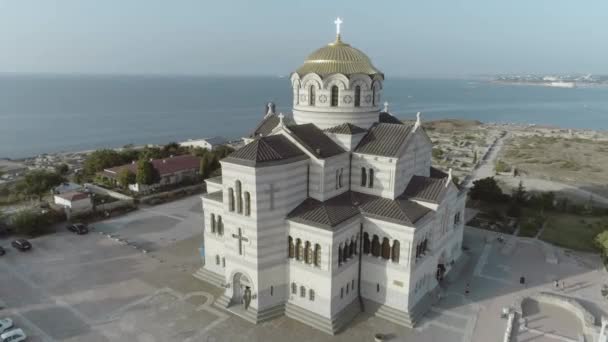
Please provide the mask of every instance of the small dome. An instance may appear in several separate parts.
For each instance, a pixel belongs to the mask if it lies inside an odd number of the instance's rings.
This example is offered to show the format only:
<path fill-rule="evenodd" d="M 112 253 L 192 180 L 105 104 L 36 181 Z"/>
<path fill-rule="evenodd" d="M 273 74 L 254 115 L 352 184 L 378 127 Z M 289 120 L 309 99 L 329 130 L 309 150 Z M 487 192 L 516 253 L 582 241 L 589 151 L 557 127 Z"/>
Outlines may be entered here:
<path fill-rule="evenodd" d="M 329 44 L 317 50 L 308 56 L 303 65 L 295 71 L 301 76 L 310 73 L 315 73 L 323 77 L 324 76 L 336 73 L 347 75 L 356 74 L 366 74 L 371 76 L 378 74 L 382 75 L 382 72 L 375 68 L 368 57 L 361 51 L 341 41 L 340 36 L 338 36 L 335 42 Z"/>

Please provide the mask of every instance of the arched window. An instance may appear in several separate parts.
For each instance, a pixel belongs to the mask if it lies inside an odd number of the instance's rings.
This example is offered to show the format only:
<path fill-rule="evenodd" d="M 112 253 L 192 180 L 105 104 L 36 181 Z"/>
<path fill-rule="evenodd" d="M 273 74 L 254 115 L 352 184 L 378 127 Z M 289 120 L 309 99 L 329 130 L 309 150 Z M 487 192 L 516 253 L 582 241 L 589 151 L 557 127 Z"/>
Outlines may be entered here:
<path fill-rule="evenodd" d="M 355 107 L 359 107 L 360 106 L 361 88 L 360 86 L 356 86 L 355 89 L 354 99 L 354 103 Z"/>
<path fill-rule="evenodd" d="M 273 296 L 274 292 L 274 288 L 271 284 L 270 289 L 270 295 Z"/>
<path fill-rule="evenodd" d="M 290 235 L 288 238 L 288 258 L 294 258 L 295 254 L 294 248 L 293 239 Z"/>
<path fill-rule="evenodd" d="M 226 266 L 226 262 L 225 257 L 222 257 L 222 267 L 225 268 Z"/>
<path fill-rule="evenodd" d="M 220 236 L 223 236 L 224 234 L 224 228 L 223 224 L 222 217 L 221 215 L 218 215 L 217 224 L 217 231 Z"/>
<path fill-rule="evenodd" d="M 314 252 L 315 256 L 314 263 L 315 266 L 320 267 L 321 263 L 321 247 L 319 244 L 315 244 L 315 248 Z"/>
<path fill-rule="evenodd" d="M 350 285 L 351 284 L 347 283 L 346 288 L 346 294 L 348 295 L 350 287 Z"/>
<path fill-rule="evenodd" d="M 300 296 L 303 298 L 307 297 L 306 296 L 306 288 L 304 286 L 300 286 Z"/>
<path fill-rule="evenodd" d="M 335 189 L 338 189 L 340 187 L 339 174 L 339 170 L 336 170 L 335 173 L 336 173 L 335 178 Z"/>
<path fill-rule="evenodd" d="M 343 255 L 343 260 L 345 261 L 349 259 L 350 257 L 350 246 L 348 241 L 344 244 Z"/>
<path fill-rule="evenodd" d="M 351 241 L 349 248 L 350 247 L 349 255 L 352 256 L 356 254 L 355 251 L 356 246 L 356 242 L 355 241 Z"/>
<path fill-rule="evenodd" d="M 376 87 L 375 83 L 372 87 L 372 105 L 375 106 L 376 104 Z"/>
<path fill-rule="evenodd" d="M 380 246 L 379 237 L 376 235 L 374 235 L 372 241 L 371 251 L 372 255 L 376 257 L 380 256 Z"/>
<path fill-rule="evenodd" d="M 334 107 L 338 106 L 339 91 L 338 87 L 334 85 L 334 86 L 331 87 L 331 106 Z"/>
<path fill-rule="evenodd" d="M 291 286 L 292 294 L 297 294 L 297 286 L 295 282 L 292 282 Z"/>
<path fill-rule="evenodd" d="M 296 253 L 296 260 L 300 261 L 301 259 L 302 261 L 303 253 L 303 248 L 300 238 L 296 239 L 295 251 Z"/>
<path fill-rule="evenodd" d="M 343 168 L 341 168 L 339 172 L 338 181 L 338 182 L 340 189 L 343 185 L 342 186 L 343 172 Z"/>
<path fill-rule="evenodd" d="M 398 240 L 394 240 L 392 248 L 391 259 L 393 262 L 397 263 L 399 262 L 400 250 L 400 244 Z"/>
<path fill-rule="evenodd" d="M 389 239 L 385 237 L 384 239 L 383 237 L 382 248 L 382 258 L 387 260 L 390 259 L 391 250 L 390 245 Z"/>
<path fill-rule="evenodd" d="M 211 231 L 212 233 L 216 233 L 216 225 L 215 216 L 216 215 L 212 214 L 210 216 Z"/>
<path fill-rule="evenodd" d="M 338 266 L 340 266 L 342 264 L 343 260 L 343 248 L 341 244 L 340 243 L 338 250 Z"/>
<path fill-rule="evenodd" d="M 314 106 L 315 104 L 316 96 L 315 92 L 315 88 L 312 84 L 309 88 L 309 104 L 310 106 Z"/>
<path fill-rule="evenodd" d="M 311 289 L 309 291 L 309 299 L 310 301 L 314 301 L 315 297 L 315 291 Z"/>
<path fill-rule="evenodd" d="M 250 193 L 246 191 L 245 193 L 244 191 L 244 200 L 245 204 L 244 213 L 246 216 L 250 216 Z"/>
<path fill-rule="evenodd" d="M 236 195 L 235 193 L 236 199 L 236 206 L 238 214 L 243 212 L 242 202 L 241 189 L 241 183 L 238 179 L 235 183 L 235 189 Z"/>
<path fill-rule="evenodd" d="M 373 188 L 374 178 L 374 169 L 371 169 L 370 167 L 369 172 L 369 188 Z"/>
<path fill-rule="evenodd" d="M 363 253 L 367 255 L 368 254 L 370 253 L 370 244 L 369 235 L 366 231 L 363 236 Z"/>
<path fill-rule="evenodd" d="M 216 255 L 216 265 L 220 265 L 220 256 L 218 255 Z"/>
<path fill-rule="evenodd" d="M 305 261 L 307 264 L 311 264 L 313 260 L 313 252 L 311 247 L 311 243 L 308 241 L 306 241 L 305 244 L 305 253 L 304 258 L 305 256 Z"/>
<path fill-rule="evenodd" d="M 228 201 L 229 211 L 234 211 L 234 192 L 233 188 L 229 188 L 228 191 Z"/>
<path fill-rule="evenodd" d="M 366 186 L 367 182 L 367 173 L 365 168 L 363 166 L 361 169 L 361 186 Z"/>

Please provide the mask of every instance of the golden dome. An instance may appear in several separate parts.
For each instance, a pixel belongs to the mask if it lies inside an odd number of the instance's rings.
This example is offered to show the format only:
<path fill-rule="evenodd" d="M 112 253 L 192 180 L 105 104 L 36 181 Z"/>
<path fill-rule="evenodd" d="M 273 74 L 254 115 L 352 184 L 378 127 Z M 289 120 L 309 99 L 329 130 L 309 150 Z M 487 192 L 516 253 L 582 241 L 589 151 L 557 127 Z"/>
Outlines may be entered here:
<path fill-rule="evenodd" d="M 315 73 L 323 77 L 324 76 L 336 73 L 347 75 L 358 74 L 362 74 L 373 75 L 378 74 L 382 75 L 382 72 L 375 68 L 368 57 L 361 51 L 341 41 L 339 34 L 335 41 L 315 51 L 307 57 L 303 65 L 296 70 L 296 73 L 302 76 L 309 73 Z"/>

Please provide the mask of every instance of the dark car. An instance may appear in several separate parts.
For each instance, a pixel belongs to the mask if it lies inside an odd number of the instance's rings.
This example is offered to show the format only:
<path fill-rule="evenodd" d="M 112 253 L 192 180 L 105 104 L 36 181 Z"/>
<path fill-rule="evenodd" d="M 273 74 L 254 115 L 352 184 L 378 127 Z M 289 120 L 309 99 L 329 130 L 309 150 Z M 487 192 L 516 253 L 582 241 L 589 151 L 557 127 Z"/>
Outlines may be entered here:
<path fill-rule="evenodd" d="M 87 226 L 81 223 L 77 223 L 75 224 L 70 225 L 66 228 L 70 231 L 80 235 L 87 234 L 89 230 Z"/>
<path fill-rule="evenodd" d="M 0 246 L 0 256 L 4 255 L 6 252 L 4 248 Z"/>
<path fill-rule="evenodd" d="M 31 249 L 32 247 L 31 243 L 25 239 L 16 239 L 18 240 L 14 240 L 11 244 L 14 248 L 19 250 L 23 252 Z"/>

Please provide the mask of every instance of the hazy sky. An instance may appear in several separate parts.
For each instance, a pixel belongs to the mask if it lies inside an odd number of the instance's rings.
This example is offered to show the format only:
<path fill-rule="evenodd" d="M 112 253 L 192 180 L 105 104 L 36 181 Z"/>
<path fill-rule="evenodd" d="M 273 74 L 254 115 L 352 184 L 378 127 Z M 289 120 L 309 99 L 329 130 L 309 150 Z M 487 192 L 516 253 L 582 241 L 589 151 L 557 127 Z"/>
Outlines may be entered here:
<path fill-rule="evenodd" d="M 376 65 L 389 76 L 461 76 L 486 73 L 546 73 L 553 72 L 608 73 L 608 0 L 447 0 L 351 1 L 319 0 L 214 0 L 0 0 L 0 72 L 100 73 L 107 74 L 188 74 L 278 75 L 290 73 L 315 49 L 333 40 L 335 33 L 334 18 L 339 15 L 343 18 L 342 33 L 345 41 L 367 53 Z"/>

